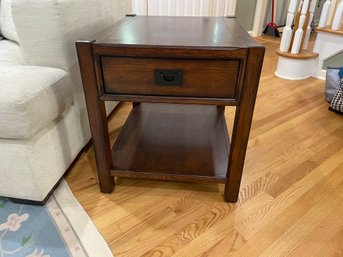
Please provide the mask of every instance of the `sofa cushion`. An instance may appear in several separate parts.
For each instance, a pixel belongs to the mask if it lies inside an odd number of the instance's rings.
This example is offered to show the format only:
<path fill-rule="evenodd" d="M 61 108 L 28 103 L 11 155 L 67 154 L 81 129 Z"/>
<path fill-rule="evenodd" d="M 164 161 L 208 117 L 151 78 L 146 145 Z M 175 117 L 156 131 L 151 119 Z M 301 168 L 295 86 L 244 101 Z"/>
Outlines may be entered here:
<path fill-rule="evenodd" d="M 20 47 L 18 44 L 18 43 L 8 40 L 2 39 L 4 40 L 0 40 L 0 62 L 4 62 L 16 64 L 23 64 L 24 62 Z"/>
<path fill-rule="evenodd" d="M 1 34 L 1 21 L 0 23 L 0 42 L 3 38 L 3 36 Z M 0 1 L 0 11 L 1 9 L 1 0 Z M 0 12 L 0 21 L 1 19 L 1 10 Z"/>
<path fill-rule="evenodd" d="M 0 34 L 7 38 L 8 39 L 18 42 L 18 37 L 14 23 L 12 13 L 12 8 L 13 2 L 16 0 L 1 0 L 0 3 Z"/>
<path fill-rule="evenodd" d="M 4 63 L 0 63 L 0 138 L 29 138 L 45 126 L 55 119 L 71 105 L 72 101 L 72 93 L 71 89 L 65 81 L 67 76 L 66 72 L 60 69 L 34 66 L 29 66 Z"/>

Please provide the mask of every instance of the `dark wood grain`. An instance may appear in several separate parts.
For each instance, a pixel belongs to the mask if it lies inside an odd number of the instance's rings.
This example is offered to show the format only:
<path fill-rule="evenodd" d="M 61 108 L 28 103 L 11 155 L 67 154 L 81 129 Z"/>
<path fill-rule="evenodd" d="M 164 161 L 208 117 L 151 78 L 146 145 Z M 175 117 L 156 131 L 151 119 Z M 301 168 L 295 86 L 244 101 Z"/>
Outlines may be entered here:
<path fill-rule="evenodd" d="M 226 182 L 226 174 L 229 150 L 228 141 L 228 135 L 224 118 L 223 109 L 217 109 L 216 106 L 194 105 L 179 105 L 142 103 L 133 109 L 125 125 L 112 150 L 113 166 L 112 174 L 117 176 L 136 177 L 140 177 L 171 180 L 179 178 L 185 180 L 185 175 L 189 176 L 188 181 Z"/>
<path fill-rule="evenodd" d="M 247 48 L 255 47 L 259 48 L 262 46 L 254 40 L 237 21 L 236 18 L 227 18 L 223 20 L 227 26 L 227 27 L 231 33 L 232 37 L 234 37 L 236 41 L 239 45 L 240 43 L 240 47 Z"/>
<path fill-rule="evenodd" d="M 114 187 L 114 180 L 111 176 L 110 172 L 112 164 L 110 144 L 109 141 L 109 135 L 104 101 L 100 100 L 97 88 L 97 83 L 91 42 L 81 41 L 77 41 L 76 45 L 83 85 L 87 107 L 90 125 L 92 136 L 92 140 L 95 153 L 98 173 L 99 184 L 102 192 L 109 193 L 113 191 Z"/>
<path fill-rule="evenodd" d="M 237 202 L 239 191 L 247 147 L 256 98 L 259 82 L 263 61 L 264 53 L 265 49 L 260 47 L 256 48 L 250 48 L 247 62 L 244 80 L 240 103 L 236 110 L 231 146 L 231 150 L 229 158 L 229 163 L 227 175 L 228 177 L 228 181 L 225 186 L 225 190 L 224 197 L 226 201 L 233 202 Z"/>
<path fill-rule="evenodd" d="M 97 43 L 93 45 L 93 51 L 96 55 L 103 56 L 112 56 L 139 57 L 174 58 L 184 58 L 205 59 L 209 59 L 213 58 L 218 59 L 245 59 L 247 52 L 247 48 L 230 48 L 229 50 L 223 47 L 206 47 L 198 48 L 200 47 L 170 46 L 156 46 L 152 47 L 146 46 L 141 46 L 113 44 L 105 44 Z"/>
<path fill-rule="evenodd" d="M 140 95 L 132 94 L 128 95 L 124 94 L 106 94 L 106 93 L 99 97 L 101 100 L 112 101 L 122 101 L 141 102 L 164 103 L 187 104 L 197 104 L 218 105 L 235 106 L 238 104 L 238 100 L 234 99 L 217 98 L 195 97 L 186 97 L 170 96 L 166 96 L 160 97 L 162 96 Z"/>
<path fill-rule="evenodd" d="M 150 16 L 137 16 L 130 18 L 133 20 L 117 32 L 115 32 L 106 38 L 98 41 L 99 44 L 118 44 L 122 45 L 170 46 L 197 47 L 214 47 L 237 48 L 248 47 L 253 45 L 257 45 L 250 36 L 244 37 L 241 35 L 235 36 L 236 31 L 232 32 L 237 23 L 234 17 L 229 18 L 223 17 L 172 17 Z"/>
<path fill-rule="evenodd" d="M 143 58 L 113 57 L 102 57 L 101 60 L 105 93 L 123 94 L 157 95 L 195 97 L 235 98 L 236 89 L 238 86 L 238 78 L 240 61 L 236 60 L 213 60 L 203 59 L 201 60 L 187 59 Z M 177 70 L 183 72 L 183 80 L 181 85 L 175 86 L 165 85 L 161 86 L 155 82 L 155 76 L 154 72 L 159 69 L 168 70 Z"/>
<path fill-rule="evenodd" d="M 137 16 L 135 16 L 131 17 L 128 16 L 124 17 L 115 23 L 112 24 L 95 34 L 93 40 L 99 40 L 107 38 L 113 34 L 116 33 L 126 26 L 129 23 L 133 22 Z"/>

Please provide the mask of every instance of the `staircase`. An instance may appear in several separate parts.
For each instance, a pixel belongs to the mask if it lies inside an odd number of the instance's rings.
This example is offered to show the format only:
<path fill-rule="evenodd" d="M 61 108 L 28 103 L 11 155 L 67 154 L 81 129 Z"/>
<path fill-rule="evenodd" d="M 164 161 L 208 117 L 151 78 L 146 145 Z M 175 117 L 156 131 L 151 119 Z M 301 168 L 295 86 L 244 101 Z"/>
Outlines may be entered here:
<path fill-rule="evenodd" d="M 288 12 L 287 21 L 282 37 L 279 50 L 276 51 L 279 56 L 278 65 L 275 74 L 280 77 L 287 79 L 296 80 L 304 79 L 312 76 L 315 77 L 323 78 L 322 66 L 324 61 L 333 56 L 337 55 L 343 51 L 343 33 L 342 24 L 343 0 L 327 0 L 323 7 L 318 28 L 316 29 L 318 33 L 313 51 L 307 50 L 311 29 L 311 24 L 313 20 L 313 15 L 316 5 L 317 0 L 291 0 Z M 292 28 L 293 23 L 294 27 Z"/>

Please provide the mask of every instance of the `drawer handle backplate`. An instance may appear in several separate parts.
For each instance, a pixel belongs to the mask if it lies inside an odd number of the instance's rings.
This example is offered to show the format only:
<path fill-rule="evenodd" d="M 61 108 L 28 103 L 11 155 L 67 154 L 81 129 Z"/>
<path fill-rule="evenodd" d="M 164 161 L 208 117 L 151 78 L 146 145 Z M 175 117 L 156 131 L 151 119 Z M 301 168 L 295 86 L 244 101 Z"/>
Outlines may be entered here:
<path fill-rule="evenodd" d="M 154 71 L 155 83 L 160 86 L 182 86 L 183 82 L 183 71 L 181 70 L 162 70 L 158 69 Z"/>

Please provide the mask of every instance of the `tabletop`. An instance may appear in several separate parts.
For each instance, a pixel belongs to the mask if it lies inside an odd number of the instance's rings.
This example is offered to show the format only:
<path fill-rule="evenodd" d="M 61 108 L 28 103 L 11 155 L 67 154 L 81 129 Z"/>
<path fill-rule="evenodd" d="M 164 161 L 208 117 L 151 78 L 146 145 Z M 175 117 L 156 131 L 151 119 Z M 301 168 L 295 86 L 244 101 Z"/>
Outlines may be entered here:
<path fill-rule="evenodd" d="M 235 17 L 191 17 L 153 16 L 127 16 L 119 22 L 106 29 L 106 33 L 96 39 L 96 44 L 104 44 L 146 46 L 174 46 L 214 48 L 239 48 L 260 47 L 261 45 L 255 42 L 245 30 L 240 26 Z"/>

